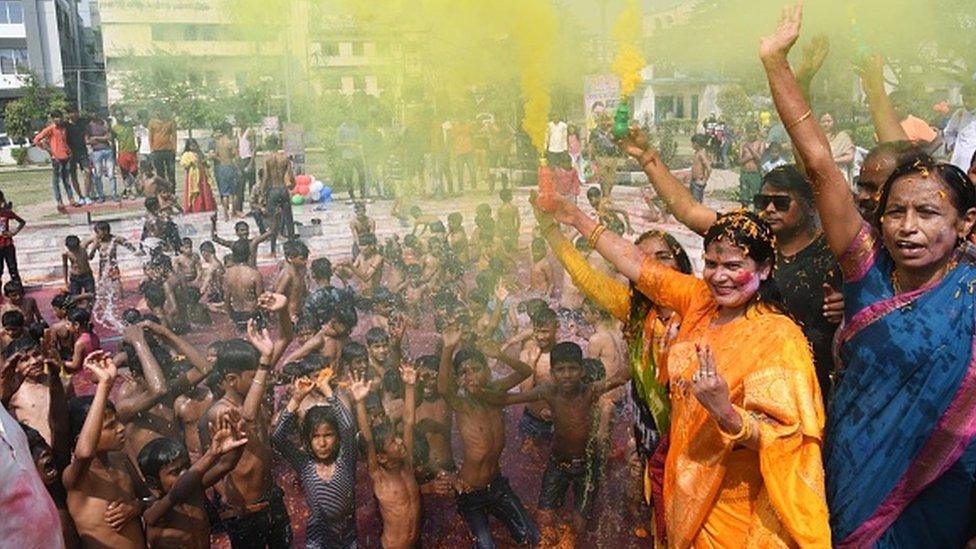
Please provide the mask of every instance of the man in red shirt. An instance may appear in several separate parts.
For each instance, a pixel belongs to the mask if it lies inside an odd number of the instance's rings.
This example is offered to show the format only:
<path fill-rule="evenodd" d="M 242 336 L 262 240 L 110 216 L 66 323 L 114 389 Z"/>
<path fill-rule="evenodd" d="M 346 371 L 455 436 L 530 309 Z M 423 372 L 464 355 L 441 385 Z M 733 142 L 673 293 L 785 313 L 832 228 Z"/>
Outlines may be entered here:
<path fill-rule="evenodd" d="M 67 193 L 68 199 L 72 206 L 78 206 L 74 199 L 72 188 L 69 183 L 69 168 L 70 150 L 67 143 L 67 137 L 61 111 L 52 111 L 51 116 L 51 123 L 35 136 L 33 144 L 42 148 L 50 154 L 52 163 L 52 185 L 55 199 L 59 208 L 63 205 L 59 182 L 63 185 Z"/>

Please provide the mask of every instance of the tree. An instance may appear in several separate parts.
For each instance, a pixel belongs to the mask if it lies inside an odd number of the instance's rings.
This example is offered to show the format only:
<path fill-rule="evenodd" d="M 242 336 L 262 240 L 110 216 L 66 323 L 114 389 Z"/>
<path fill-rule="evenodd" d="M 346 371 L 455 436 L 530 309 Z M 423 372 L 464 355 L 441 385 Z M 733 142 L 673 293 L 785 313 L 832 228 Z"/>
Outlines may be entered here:
<path fill-rule="evenodd" d="M 53 87 L 44 85 L 33 73 L 29 73 L 24 76 L 23 96 L 7 104 L 4 111 L 4 116 L 7 133 L 12 139 L 17 140 L 30 138 L 34 132 L 42 127 L 50 112 L 57 110 L 65 110 L 67 103 L 63 90 Z"/>
<path fill-rule="evenodd" d="M 732 123 L 733 127 L 741 128 L 748 117 L 749 112 L 754 109 L 752 103 L 743 88 L 737 84 L 731 84 L 723 87 L 719 92 L 716 101 L 718 107 L 726 120 Z"/>

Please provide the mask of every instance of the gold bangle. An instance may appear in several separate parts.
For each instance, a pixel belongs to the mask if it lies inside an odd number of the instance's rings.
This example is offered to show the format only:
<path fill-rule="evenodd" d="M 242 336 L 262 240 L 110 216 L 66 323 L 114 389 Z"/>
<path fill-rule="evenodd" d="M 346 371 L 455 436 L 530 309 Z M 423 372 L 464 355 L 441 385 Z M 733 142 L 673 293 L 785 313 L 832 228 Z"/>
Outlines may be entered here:
<path fill-rule="evenodd" d="M 596 248 L 596 244 L 603 233 L 607 228 L 604 224 L 598 224 L 593 230 L 590 234 L 588 238 L 588 244 L 591 250 Z"/>
<path fill-rule="evenodd" d="M 787 131 L 792 129 L 806 120 L 812 116 L 812 109 L 808 109 L 808 111 L 795 121 L 790 124 L 785 128 Z"/>
<path fill-rule="evenodd" d="M 727 433 L 720 428 L 724 438 L 725 438 L 730 442 L 734 444 L 747 440 L 752 437 L 752 418 L 747 414 L 745 414 L 737 410 L 737 413 L 742 421 L 742 425 L 738 433 L 733 434 Z"/>

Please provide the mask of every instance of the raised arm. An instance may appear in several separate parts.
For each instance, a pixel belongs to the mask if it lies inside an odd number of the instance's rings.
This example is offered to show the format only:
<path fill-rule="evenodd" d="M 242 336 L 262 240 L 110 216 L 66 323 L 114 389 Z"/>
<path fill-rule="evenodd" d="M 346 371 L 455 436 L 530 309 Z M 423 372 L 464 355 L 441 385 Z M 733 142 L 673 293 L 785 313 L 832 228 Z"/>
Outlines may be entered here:
<path fill-rule="evenodd" d="M 248 340 L 260 353 L 259 365 L 246 395 L 242 410 L 242 415 L 245 421 L 252 422 L 258 419 L 261 406 L 265 394 L 267 381 L 270 369 L 275 365 L 272 363 L 273 343 L 266 328 L 258 332 L 255 320 L 251 318 L 248 322 L 247 330 Z"/>
<path fill-rule="evenodd" d="M 365 404 L 365 399 L 369 392 L 369 383 L 364 380 L 363 377 L 354 375 L 352 384 L 350 385 L 349 390 L 355 403 L 357 419 L 360 431 L 365 442 L 367 461 L 367 468 L 370 473 L 377 471 L 379 466 L 378 463 L 373 434 Z"/>
<path fill-rule="evenodd" d="M 532 376 L 534 372 L 533 367 L 518 359 L 502 353 L 500 347 L 496 342 L 488 340 L 483 340 L 478 343 L 480 349 L 487 357 L 492 358 L 511 368 L 513 372 L 506 376 L 491 383 L 492 388 L 501 392 L 506 392 Z"/>
<path fill-rule="evenodd" d="M 909 137 L 902 127 L 889 97 L 885 90 L 884 67 L 884 60 L 879 54 L 873 54 L 862 61 L 857 70 L 862 82 L 879 142 L 908 141 Z"/>
<path fill-rule="evenodd" d="M 285 409 L 281 414 L 271 436 L 271 443 L 276 452 L 296 471 L 300 471 L 309 460 L 309 456 L 292 442 L 292 435 L 297 433 L 297 418 L 296 414 L 301 404 L 314 387 L 314 382 L 306 377 L 300 377 L 294 381 L 292 395 Z"/>
<path fill-rule="evenodd" d="M 407 465 L 413 470 L 414 428 L 416 421 L 416 382 L 417 374 L 416 369 L 413 364 L 405 363 L 400 368 L 401 377 L 405 385 L 405 396 L 403 412 L 403 440 L 406 451 L 406 455 Z"/>
<path fill-rule="evenodd" d="M 657 151 L 651 147 L 647 136 L 640 130 L 632 128 L 630 135 L 619 142 L 620 148 L 627 154 L 636 159 L 658 195 L 677 220 L 699 235 L 703 235 L 717 219 L 717 212 L 696 201 L 689 191 L 671 172 L 660 158 Z"/>
<path fill-rule="evenodd" d="M 194 368 L 184 374 L 173 385 L 171 392 L 174 396 L 182 393 L 198 384 L 208 376 L 212 368 L 208 360 L 197 348 L 165 326 L 151 322 L 141 323 L 145 328 L 158 336 L 179 354 L 184 356 Z"/>
<path fill-rule="evenodd" d="M 138 414 L 151 408 L 167 395 L 168 389 L 165 377 L 159 364 L 146 342 L 142 325 L 136 325 L 126 328 L 123 334 L 123 339 L 130 344 L 136 353 L 135 357 L 128 356 L 126 360 L 138 360 L 146 382 L 147 390 L 138 392 L 126 391 L 116 405 L 119 420 L 125 423 Z"/>
<path fill-rule="evenodd" d="M 457 387 L 454 374 L 453 361 L 453 356 L 460 341 L 461 331 L 457 325 L 452 325 L 445 328 L 442 334 L 443 338 L 443 345 L 440 364 L 437 381 L 437 386 L 438 392 L 453 408 L 460 404 L 460 400 L 457 395 Z"/>
<path fill-rule="evenodd" d="M 102 429 L 107 400 L 117 373 L 116 367 L 104 351 L 95 351 L 85 361 L 85 366 L 97 380 L 97 385 L 92 403 L 75 444 L 73 459 L 63 473 L 62 478 L 65 488 L 69 490 L 73 489 L 80 478 L 84 475 L 98 451 L 98 443 Z"/>
<path fill-rule="evenodd" d="M 801 158 L 814 191 L 816 205 L 820 213 L 824 231 L 831 249 L 836 257 L 845 253 L 861 229 L 862 221 L 844 177 L 834 162 L 826 135 L 813 118 L 811 108 L 803 96 L 787 60 L 787 55 L 799 36 L 802 18 L 802 5 L 785 6 L 778 30 L 761 40 L 760 55 L 765 69 L 776 108 L 791 138 L 796 154 Z"/>

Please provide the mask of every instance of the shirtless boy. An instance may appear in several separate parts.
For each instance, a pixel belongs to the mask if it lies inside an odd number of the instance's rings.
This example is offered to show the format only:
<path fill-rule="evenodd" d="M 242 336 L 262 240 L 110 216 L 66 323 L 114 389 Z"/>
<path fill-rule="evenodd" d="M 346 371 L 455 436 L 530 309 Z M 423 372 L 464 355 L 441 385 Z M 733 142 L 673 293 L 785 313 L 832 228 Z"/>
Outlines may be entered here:
<path fill-rule="evenodd" d="M 520 392 L 526 392 L 537 386 L 542 385 L 551 381 L 550 368 L 550 351 L 556 343 L 559 321 L 556 313 L 547 307 L 540 310 L 531 316 L 532 324 L 532 337 L 526 344 L 520 354 L 520 360 L 533 366 L 533 374 L 520 385 Z M 553 428 L 551 410 L 544 401 L 535 401 L 526 406 L 519 424 L 519 431 L 523 439 L 522 451 L 527 452 L 537 443 L 551 438 Z"/>
<path fill-rule="evenodd" d="M 248 321 L 260 317 L 260 312 L 258 306 L 258 297 L 264 293 L 264 283 L 263 278 L 259 271 L 250 264 L 250 244 L 244 240 L 233 243 L 232 252 L 234 264 L 225 271 L 223 293 L 225 310 L 234 322 L 239 332 L 246 331 Z"/>
<path fill-rule="evenodd" d="M 115 409 L 107 398 L 116 377 L 116 367 L 108 355 L 100 350 L 87 356 L 84 366 L 98 383 L 93 397 L 78 397 L 69 402 L 69 415 L 72 434 L 76 441 L 72 460 L 63 473 L 62 478 L 67 494 L 68 507 L 83 543 L 87 547 L 111 547 L 115 549 L 145 549 L 146 542 L 139 514 L 136 489 L 138 474 L 122 450 L 125 442 L 124 427 L 117 419 Z"/>
<path fill-rule="evenodd" d="M 285 263 L 274 287 L 274 293 L 285 295 L 288 300 L 288 311 L 293 322 L 297 321 L 300 312 L 308 292 L 306 281 L 309 252 L 308 248 L 303 242 L 296 240 L 288 240 L 282 247 Z"/>
<path fill-rule="evenodd" d="M 10 310 L 18 310 L 23 314 L 24 318 L 25 326 L 29 327 L 35 323 L 44 321 L 37 304 L 34 298 L 25 296 L 23 284 L 19 280 L 15 279 L 7 282 L 3 288 L 3 293 L 6 301 L 0 311 L 3 312 Z"/>
<path fill-rule="evenodd" d="M 88 254 L 82 245 L 79 237 L 75 235 L 69 235 L 65 240 L 65 248 L 62 254 L 62 263 L 65 286 L 71 295 L 78 295 L 84 293 L 95 294 L 95 279 L 90 264 Z"/>
<path fill-rule="evenodd" d="M 463 460 L 455 482 L 457 506 L 479 548 L 495 547 L 489 525 L 489 515 L 493 515 L 504 523 L 516 543 L 536 545 L 540 539 L 539 530 L 500 471 L 499 460 L 505 445 L 505 431 L 501 405 L 497 403 L 497 393 L 507 392 L 532 374 L 531 367 L 492 350 L 497 359 L 514 369 L 513 373 L 493 382 L 485 355 L 474 349 L 462 349 L 455 354 L 463 334 L 457 325 L 450 325 L 443 331 L 443 347 L 437 385 L 439 391 L 456 414 L 458 428 L 462 441 Z"/>
<path fill-rule="evenodd" d="M 376 222 L 366 214 L 366 205 L 362 202 L 358 202 L 354 204 L 355 217 L 350 222 L 350 227 L 353 237 L 353 246 L 352 255 L 354 259 L 358 255 L 359 249 L 358 243 L 361 237 L 366 234 L 375 234 L 376 230 Z"/>
<path fill-rule="evenodd" d="M 201 266 L 201 260 L 199 255 L 193 251 L 193 244 L 191 239 L 187 238 L 182 238 L 179 253 L 173 260 L 174 272 L 180 285 L 187 285 L 191 284 L 197 280 Z"/>
<path fill-rule="evenodd" d="M 690 178 L 689 186 L 691 193 L 696 201 L 700 203 L 703 201 L 705 188 L 712 171 L 711 162 L 708 155 L 707 148 L 707 137 L 701 134 L 697 134 L 691 138 L 694 155 Z"/>
<path fill-rule="evenodd" d="M 518 207 L 512 203 L 512 191 L 509 189 L 502 189 L 499 194 L 502 203 L 497 209 L 497 221 L 496 225 L 497 231 L 505 248 L 508 253 L 514 253 L 517 249 L 519 235 L 521 227 L 521 219 Z"/>
<path fill-rule="evenodd" d="M 98 277 L 99 281 L 110 280 L 116 287 L 119 298 L 123 297 L 121 278 L 121 273 L 118 265 L 117 250 L 120 245 L 131 251 L 138 254 L 136 248 L 122 237 L 112 235 L 109 223 L 104 221 L 95 222 L 95 238 L 87 243 L 89 259 L 93 259 L 97 253 L 99 261 L 99 270 Z"/>
<path fill-rule="evenodd" d="M 555 274 L 550 260 L 548 256 L 548 248 L 542 238 L 535 238 L 532 243 L 532 257 L 533 263 L 530 275 L 530 291 L 534 294 L 546 299 L 552 297 L 555 287 L 554 280 Z"/>
<path fill-rule="evenodd" d="M 211 156 L 215 161 L 214 171 L 225 221 L 229 220 L 230 213 L 237 217 L 238 211 L 232 201 L 236 195 L 239 182 L 239 169 L 237 165 L 238 149 L 236 142 L 232 138 L 230 128 L 225 126 L 217 130 L 218 138 Z"/>
<path fill-rule="evenodd" d="M 354 378 L 349 390 L 355 403 L 359 427 L 365 441 L 367 468 L 383 521 L 383 532 L 380 540 L 382 547 L 389 549 L 410 549 L 415 547 L 419 538 L 420 504 L 420 493 L 413 467 L 416 371 L 412 365 L 405 364 L 400 369 L 401 377 L 406 387 L 403 420 L 403 435 L 401 440 L 391 428 L 376 433 L 370 423 L 366 407 L 365 400 L 370 391 L 368 382 L 361 376 Z"/>
<path fill-rule="evenodd" d="M 378 252 L 376 235 L 372 234 L 365 234 L 359 239 L 360 253 L 351 263 L 345 262 L 335 265 L 335 273 L 345 281 L 355 278 L 361 285 L 363 294 L 369 295 L 381 284 L 383 275 L 384 259 Z"/>
<path fill-rule="evenodd" d="M 591 445 L 597 403 L 603 395 L 627 382 L 630 374 L 626 370 L 618 371 L 614 377 L 588 384 L 584 383 L 583 353 L 579 346 L 571 342 L 562 342 L 555 345 L 551 350 L 552 380 L 523 393 L 506 395 L 505 404 L 525 402 L 545 401 L 553 411 L 554 433 L 552 449 L 543 478 L 539 501 L 540 517 L 544 532 L 551 533 L 555 512 L 561 508 L 568 488 L 572 484 L 574 495 L 573 531 L 576 536 L 584 532 L 586 520 L 592 511 L 601 456 Z"/>
<path fill-rule="evenodd" d="M 252 267 L 256 266 L 258 248 L 260 244 L 268 240 L 274 235 L 276 228 L 272 227 L 254 239 L 249 238 L 250 228 L 247 222 L 243 221 L 238 221 L 234 227 L 238 240 L 234 241 L 230 241 L 222 238 L 217 234 L 217 216 L 215 213 L 211 218 L 211 240 L 216 244 L 233 249 L 234 244 L 238 242 L 245 242 L 249 248 L 249 263 Z"/>

